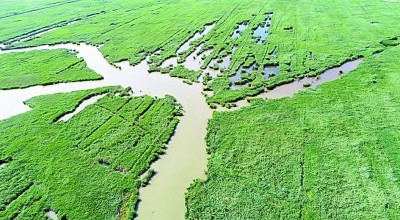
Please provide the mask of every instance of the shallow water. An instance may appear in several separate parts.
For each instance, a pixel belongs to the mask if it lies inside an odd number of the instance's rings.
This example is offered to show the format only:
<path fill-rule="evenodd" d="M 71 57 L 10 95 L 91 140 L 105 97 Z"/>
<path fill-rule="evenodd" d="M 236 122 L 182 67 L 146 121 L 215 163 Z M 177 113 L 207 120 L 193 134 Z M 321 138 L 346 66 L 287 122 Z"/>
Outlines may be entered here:
<path fill-rule="evenodd" d="M 275 57 L 276 55 L 276 53 L 277 47 L 274 47 L 273 51 L 268 55 Z M 312 59 L 312 58 L 313 57 L 309 58 Z"/>
<path fill-rule="evenodd" d="M 217 62 L 217 60 L 213 59 L 209 64 L 206 70 L 206 72 L 210 73 L 210 76 L 214 78 L 221 72 L 221 69 L 228 69 L 229 66 L 231 62 L 231 58 L 234 53 L 237 49 L 236 45 L 235 47 L 234 45 L 231 50 L 231 54 L 229 54 L 226 56 L 222 58 L 222 62 L 218 63 Z M 218 64 L 218 68 L 217 70 L 210 68 L 216 63 Z"/>
<path fill-rule="evenodd" d="M 183 64 L 188 69 L 196 71 L 201 70 L 201 67 L 203 63 L 202 56 L 207 56 L 211 54 L 212 52 L 212 50 L 207 50 L 202 53 L 199 55 L 197 55 L 201 49 L 202 47 L 202 45 L 200 45 L 197 49 L 186 58 Z"/>
<path fill-rule="evenodd" d="M 173 66 L 177 66 L 178 64 L 178 57 L 171 57 L 169 58 L 162 63 L 161 67 L 164 68 L 165 68 L 171 65 Z"/>
<path fill-rule="evenodd" d="M 244 70 L 243 66 L 240 66 L 238 70 L 237 70 L 235 75 L 231 77 L 230 76 L 231 84 L 231 89 L 238 89 L 242 88 L 242 87 L 247 85 L 247 83 L 243 85 L 237 85 L 234 83 L 238 82 L 241 77 L 242 74 L 246 74 L 247 74 L 253 71 L 257 67 L 256 63 L 253 63 L 249 68 L 245 69 L 245 72 L 243 73 L 242 72 L 243 68 Z"/>
<path fill-rule="evenodd" d="M 198 55 L 197 55 L 201 49 L 202 45 L 200 45 L 200 46 L 196 48 L 196 50 L 189 55 L 181 65 L 182 65 L 188 69 L 192 70 L 197 71 L 201 70 L 201 67 L 203 63 L 202 57 L 205 56 L 209 56 L 212 52 L 212 50 L 207 50 Z M 162 67 L 164 68 L 170 66 L 170 65 L 174 66 L 174 67 L 178 65 L 178 58 L 176 57 L 172 57 L 166 60 L 165 60 L 161 66 Z"/>
<path fill-rule="evenodd" d="M 202 32 L 197 32 L 181 46 L 180 47 L 177 51 L 177 55 L 178 54 L 187 50 L 190 48 L 190 45 L 192 41 L 197 40 L 201 38 L 210 32 L 211 30 L 215 25 L 215 23 L 212 24 L 204 26 L 205 30 Z"/>
<path fill-rule="evenodd" d="M 237 46 L 233 46 L 231 50 L 231 54 L 234 54 L 237 49 Z"/>
<path fill-rule="evenodd" d="M 183 65 L 188 68 L 195 71 L 200 70 L 201 62 L 202 64 L 201 56 L 197 56 L 197 54 L 200 50 L 202 46 L 203 45 L 199 45 L 194 52 L 187 57 L 184 64 Z M 199 39 L 208 34 L 215 25 L 215 23 L 212 24 L 204 26 L 205 30 L 202 33 L 196 32 L 196 34 L 187 41 L 177 50 L 177 54 L 178 54 L 187 50 L 190 48 L 190 43 L 195 40 Z M 173 66 L 177 66 L 178 64 L 178 58 L 179 57 L 175 56 L 169 58 L 162 63 L 161 66 L 163 68 L 167 67 L 171 65 Z M 208 56 L 211 52 L 211 51 L 206 55 Z M 200 62 L 200 66 L 198 66 L 199 64 Z M 205 51 L 208 52 L 209 50 Z"/>
<path fill-rule="evenodd" d="M 258 44 L 260 44 L 264 43 L 268 35 L 270 20 L 266 20 L 265 22 L 261 24 L 255 29 L 253 33 L 253 37 L 255 37 L 259 39 L 255 42 Z"/>
<path fill-rule="evenodd" d="M 248 27 L 248 24 L 246 23 L 242 24 L 238 24 L 234 29 L 234 31 L 232 35 L 231 36 L 232 39 L 235 39 L 240 37 L 242 32 Z"/>
<path fill-rule="evenodd" d="M 54 220 L 58 220 L 58 218 L 57 214 L 53 211 L 48 211 L 47 213 L 46 211 L 46 216 L 50 219 Z"/>
<path fill-rule="evenodd" d="M 104 167 L 108 167 L 110 164 L 108 162 L 101 160 L 98 161 L 100 165 Z"/>
<path fill-rule="evenodd" d="M 83 101 L 74 111 L 65 115 L 58 120 L 59 121 L 64 121 L 64 122 L 69 120 L 70 119 L 75 115 L 82 111 L 85 107 L 94 103 L 101 98 L 105 96 L 105 94 L 101 95 L 95 96 Z"/>
<path fill-rule="evenodd" d="M 326 82 L 332 81 L 340 77 L 341 75 L 353 70 L 362 62 L 363 58 L 358 58 L 358 59 L 351 61 L 345 63 L 338 67 L 335 67 L 327 70 L 317 77 L 306 77 L 300 80 L 294 81 L 294 82 L 278 86 L 272 90 L 267 90 L 267 91 L 256 96 L 256 98 L 271 99 L 275 99 L 287 97 L 291 97 L 298 92 L 305 89 L 310 88 L 315 88 L 319 85 Z M 249 104 L 245 100 L 241 100 L 235 104 L 239 107 Z M 231 85 L 231 89 L 240 89 L 247 85 L 247 84 L 243 85 Z M 304 86 L 305 83 L 310 83 L 309 87 Z M 234 76 L 236 80 L 239 79 L 238 76 Z M 277 67 L 270 67 L 273 68 L 279 68 Z M 232 109 L 237 109 L 236 107 Z M 278 70 L 273 71 L 279 71 Z"/>
<path fill-rule="evenodd" d="M 278 75 L 279 73 L 279 66 L 267 66 L 263 68 L 264 79 L 268 79 L 269 77 Z"/>
<path fill-rule="evenodd" d="M 305 83 L 310 83 L 311 85 L 309 88 L 316 88 L 317 85 L 334 80 L 340 77 L 339 71 L 343 71 L 343 74 L 355 69 L 362 61 L 362 58 L 358 58 L 358 59 L 351 61 L 345 63 L 339 67 L 332 68 L 327 70 L 317 77 L 306 77 L 300 80 L 287 84 L 279 86 L 260 95 L 258 97 L 269 99 L 274 99 L 286 97 L 291 97 L 299 91 L 308 89 L 302 85 Z"/>

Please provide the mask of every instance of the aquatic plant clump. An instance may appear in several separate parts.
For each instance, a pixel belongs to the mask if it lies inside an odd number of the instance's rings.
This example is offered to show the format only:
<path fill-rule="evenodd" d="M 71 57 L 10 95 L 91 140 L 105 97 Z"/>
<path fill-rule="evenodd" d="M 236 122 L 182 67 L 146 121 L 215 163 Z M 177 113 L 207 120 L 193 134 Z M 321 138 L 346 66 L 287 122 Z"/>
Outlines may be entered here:
<path fill-rule="evenodd" d="M 196 71 L 190 70 L 181 65 L 178 65 L 178 66 L 172 69 L 169 74 L 173 77 L 176 77 L 188 80 L 189 83 L 196 82 L 199 77 L 201 73 L 201 71 Z"/>

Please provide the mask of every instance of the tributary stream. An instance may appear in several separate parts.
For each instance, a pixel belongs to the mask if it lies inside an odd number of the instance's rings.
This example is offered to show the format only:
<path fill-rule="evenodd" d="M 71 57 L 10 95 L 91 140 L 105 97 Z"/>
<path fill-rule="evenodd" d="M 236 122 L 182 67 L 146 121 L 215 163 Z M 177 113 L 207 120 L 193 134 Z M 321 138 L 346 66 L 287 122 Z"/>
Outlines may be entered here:
<path fill-rule="evenodd" d="M 213 112 L 206 103 L 205 98 L 202 94 L 202 84 L 198 83 L 192 85 L 184 84 L 181 79 L 173 78 L 166 74 L 148 73 L 148 66 L 145 60 L 133 67 L 126 62 L 116 64 L 121 70 L 108 63 L 97 47 L 84 44 L 58 44 L 60 45 L 47 46 L 1 51 L 0 54 L 5 53 L 47 49 L 67 49 L 77 51 L 77 56 L 83 58 L 86 62 L 88 67 L 104 77 L 104 80 L 84 82 L 64 83 L 47 86 L 36 86 L 24 89 L 0 90 L 0 120 L 28 111 L 29 107 L 22 103 L 32 97 L 41 95 L 96 88 L 105 86 L 118 85 L 125 87 L 131 86 L 135 96 L 148 95 L 155 97 L 163 97 L 168 94 L 174 96 L 184 109 L 184 116 L 182 116 L 173 136 L 167 147 L 166 154 L 161 156 L 161 159 L 152 164 L 156 174 L 151 180 L 148 186 L 140 189 L 139 194 L 140 201 L 138 207 L 138 219 L 170 219 L 175 220 L 184 218 L 185 209 L 184 194 L 192 181 L 198 178 L 206 178 L 205 172 L 207 161 L 206 146 L 205 139 L 207 123 Z"/>

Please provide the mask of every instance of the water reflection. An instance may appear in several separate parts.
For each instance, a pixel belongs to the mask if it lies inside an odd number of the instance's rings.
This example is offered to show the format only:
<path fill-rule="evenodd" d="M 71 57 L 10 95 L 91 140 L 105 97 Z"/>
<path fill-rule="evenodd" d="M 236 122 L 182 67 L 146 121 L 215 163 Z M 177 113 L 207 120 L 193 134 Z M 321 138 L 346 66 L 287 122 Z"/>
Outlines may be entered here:
<path fill-rule="evenodd" d="M 46 212 L 46 217 L 52 220 L 58 220 L 59 219 L 57 215 L 54 211 L 51 210 Z"/>
<path fill-rule="evenodd" d="M 247 23 L 238 24 L 234 29 L 234 31 L 232 35 L 231 36 L 232 39 L 235 39 L 240 37 L 242 32 L 247 28 L 249 24 L 246 22 Z"/>
<path fill-rule="evenodd" d="M 177 50 L 177 54 L 179 54 L 189 49 L 192 42 L 201 38 L 210 32 L 211 30 L 215 25 L 215 23 L 207 25 L 204 26 L 205 30 L 202 32 L 201 33 L 197 32 L 188 40 Z"/>
<path fill-rule="evenodd" d="M 242 85 L 238 85 L 237 83 L 241 78 L 242 74 L 246 74 L 250 73 L 257 68 L 257 64 L 255 62 L 247 68 L 242 67 L 244 66 L 242 64 L 236 72 L 234 76 L 230 77 L 231 83 L 231 89 L 235 90 L 238 89 L 242 88 L 242 87 L 247 85 L 249 83 L 246 83 Z"/>
<path fill-rule="evenodd" d="M 257 40 L 256 42 L 257 44 L 261 44 L 265 42 L 266 38 L 268 35 L 268 33 L 271 21 L 271 15 L 269 15 L 265 21 L 261 24 L 257 26 L 253 33 L 253 37 Z"/>
<path fill-rule="evenodd" d="M 220 74 L 222 69 L 228 69 L 229 66 L 231 62 L 231 58 L 237 49 L 236 45 L 235 47 L 234 45 L 231 50 L 231 54 L 226 55 L 228 56 L 223 57 L 220 63 L 218 63 L 216 59 L 211 60 L 206 70 L 210 75 L 210 76 L 214 78 L 219 74 Z"/>
<path fill-rule="evenodd" d="M 287 84 L 282 85 L 277 87 L 272 90 L 268 90 L 267 92 L 260 95 L 258 97 L 269 99 L 274 99 L 286 97 L 291 97 L 299 91 L 307 89 L 304 85 L 305 83 L 309 83 L 311 88 L 316 88 L 317 85 L 334 80 L 338 78 L 343 74 L 355 69 L 362 61 L 362 58 L 358 58 L 358 59 L 351 61 L 346 62 L 339 67 L 332 68 L 327 70 L 317 77 L 306 77 L 300 80 Z"/>
<path fill-rule="evenodd" d="M 279 71 L 279 66 L 267 66 L 263 68 L 263 73 L 264 79 L 267 79 L 274 76 L 278 75 Z"/>

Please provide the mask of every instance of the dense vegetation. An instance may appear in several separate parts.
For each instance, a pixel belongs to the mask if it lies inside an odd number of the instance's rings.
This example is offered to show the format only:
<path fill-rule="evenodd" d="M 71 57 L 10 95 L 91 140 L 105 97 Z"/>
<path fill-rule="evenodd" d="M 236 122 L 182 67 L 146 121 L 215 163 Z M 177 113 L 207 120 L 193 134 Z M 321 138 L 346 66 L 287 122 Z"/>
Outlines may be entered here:
<path fill-rule="evenodd" d="M 171 70 L 170 75 L 173 77 L 178 77 L 187 80 L 188 83 L 191 83 L 196 81 L 197 80 L 201 73 L 201 71 L 193 71 L 186 68 L 181 65 L 179 65 Z"/>
<path fill-rule="evenodd" d="M 43 0 L 33 5 L 26 5 L 26 8 L 8 7 L 10 1 L 5 1 L 5 7 L 0 8 L 0 27 L 3 31 L 0 35 L 0 42 L 6 43 L 11 42 L 13 38 L 32 31 L 54 26 L 60 27 L 30 41 L 22 42 L 13 46 L 25 46 L 63 42 L 85 42 L 96 45 L 103 45 L 100 49 L 111 63 L 127 59 L 133 64 L 137 63 L 148 55 L 153 54 L 152 65 L 161 65 L 162 61 L 176 54 L 179 47 L 197 31 L 202 30 L 206 24 L 216 23 L 214 27 L 206 36 L 193 42 L 189 50 L 181 52 L 180 56 L 187 57 L 197 46 L 202 45 L 201 52 L 207 49 L 213 49 L 211 55 L 205 58 L 204 68 L 211 60 L 219 60 L 233 52 L 230 64 L 215 81 L 219 83 L 211 83 L 207 88 L 214 91 L 214 95 L 206 100 L 210 103 L 224 104 L 263 92 L 265 88 L 272 88 L 277 85 L 308 75 L 316 75 L 328 68 L 362 55 L 366 56 L 383 48 L 382 42 L 391 38 L 398 37 L 400 4 L 396 1 L 375 0 L 366 2 L 362 0 L 346 0 L 324 1 L 296 0 L 284 1 L 276 0 L 266 1 L 213 1 L 209 0 L 199 1 L 184 0 L 180 1 L 110 1 L 104 0 L 100 3 L 89 0 L 81 1 L 67 1 L 49 6 Z M 254 63 L 258 64 L 255 71 L 242 75 L 242 82 L 248 82 L 247 86 L 235 91 L 229 89 L 229 76 L 233 75 L 240 66 L 249 66 Z M 255 29 L 265 22 L 269 16 L 271 24 L 265 42 L 259 44 L 253 34 Z M 265 65 L 279 65 L 279 75 L 263 79 L 262 70 Z M 238 24 L 249 25 L 235 37 L 231 37 Z M 70 25 L 66 25 L 66 21 L 78 20 Z M 29 21 L 31 17 L 35 17 L 35 23 Z M 58 15 L 63 8 L 63 16 Z"/>
<path fill-rule="evenodd" d="M 234 112 L 216 113 L 210 123 L 207 139 L 209 154 L 208 177 L 206 181 L 197 181 L 187 193 L 188 219 L 250 219 L 289 219 L 400 219 L 399 213 L 400 144 L 400 120 L 400 86 L 400 62 L 399 58 L 400 46 L 387 49 L 378 55 L 365 58 L 358 68 L 337 80 L 298 94 L 293 98 L 261 102 Z"/>
<path fill-rule="evenodd" d="M 400 2 L 396 0 L 342 0 L 322 1 L 300 0 L 218 0 L 147 0 L 143 1 L 107 0 L 63 0 L 55 2 L 48 0 L 22 1 L 0 0 L 0 43 L 10 48 L 62 43 L 86 43 L 97 46 L 110 63 L 127 60 L 134 65 L 148 57 L 150 71 L 158 71 L 182 78 L 188 83 L 195 82 L 201 73 L 181 66 L 161 68 L 162 63 L 170 57 L 177 56 L 179 65 L 200 46 L 198 55 L 203 57 L 203 73 L 208 66 L 220 73 L 216 76 L 206 75 L 203 79 L 204 89 L 213 91 L 206 101 L 214 108 L 219 104 L 229 107 L 234 102 L 306 76 L 315 76 L 329 68 L 361 56 L 365 58 L 359 69 L 334 82 L 300 93 L 293 98 L 265 102 L 255 99 L 252 106 L 233 112 L 215 114 L 209 124 L 207 142 L 210 155 L 207 181 L 197 180 L 187 194 L 187 219 L 317 219 L 399 219 L 399 212 L 399 121 L 400 46 L 399 23 Z M 152 170 L 140 177 L 162 150 L 174 130 L 180 110 L 173 97 L 157 99 L 146 96 L 134 98 L 121 88 L 111 87 L 77 92 L 36 97 L 26 102 L 33 110 L 0 122 L 0 219 L 29 219 L 44 218 L 47 211 L 54 210 L 63 219 L 91 219 L 132 218 L 137 200 L 137 188 L 147 182 L 153 174 Z M 0 90 L 73 81 L 100 79 L 101 77 L 86 68 L 84 62 L 65 49 L 0 55 Z M 101 93 L 109 94 L 64 123 L 56 120 L 74 110 L 83 100 Z M 190 38 L 209 24 L 215 25 L 208 34 L 192 42 L 188 50 L 178 53 L 178 49 Z M 263 42 L 253 32 L 269 19 L 268 35 Z M 267 66 L 278 67 L 278 73 L 265 77 L 262 70 Z M 240 77 L 236 82 L 238 89 L 232 89 L 232 78 L 239 69 Z M 207 56 L 201 54 L 209 49 L 213 51 Z M 227 57 L 230 61 L 226 67 L 224 61 Z"/>
<path fill-rule="evenodd" d="M 102 76 L 87 68 L 83 59 L 75 57 L 77 56 L 67 50 L 57 49 L 59 50 L 46 50 L 0 54 L 0 89 L 4 89 L 23 88 L 36 85 L 44 85 L 67 82 L 102 79 Z"/>
<path fill-rule="evenodd" d="M 133 98 L 118 86 L 35 97 L 26 102 L 33 110 L 0 122 L 0 190 L 0 219 L 44 219 L 46 211 L 53 210 L 62 219 L 109 219 L 116 218 L 123 219 L 132 218 L 137 200 L 137 189 L 143 183 L 139 176 L 148 169 L 150 162 L 156 159 L 171 136 L 178 121 L 177 116 L 181 111 L 173 98 L 168 96 L 161 99 L 156 99 L 146 96 Z M 74 110 L 83 100 L 102 93 L 109 93 L 96 103 L 88 106 L 66 122 L 57 120 L 63 115 Z"/>

